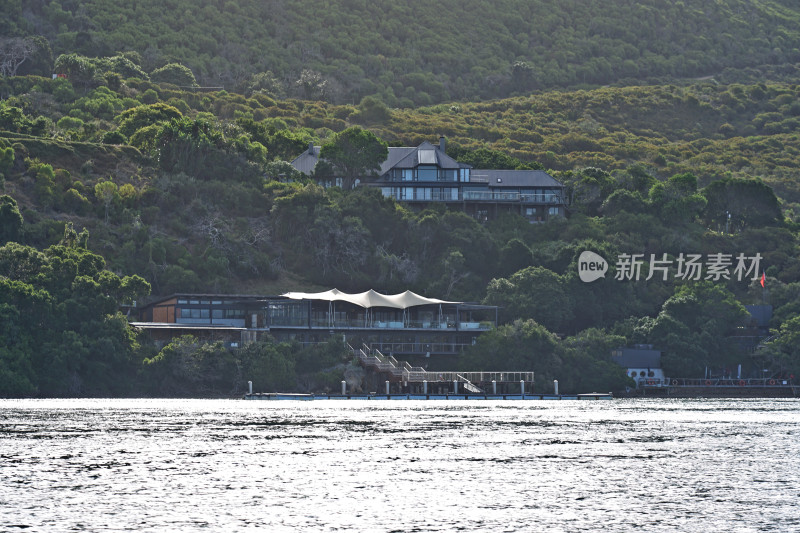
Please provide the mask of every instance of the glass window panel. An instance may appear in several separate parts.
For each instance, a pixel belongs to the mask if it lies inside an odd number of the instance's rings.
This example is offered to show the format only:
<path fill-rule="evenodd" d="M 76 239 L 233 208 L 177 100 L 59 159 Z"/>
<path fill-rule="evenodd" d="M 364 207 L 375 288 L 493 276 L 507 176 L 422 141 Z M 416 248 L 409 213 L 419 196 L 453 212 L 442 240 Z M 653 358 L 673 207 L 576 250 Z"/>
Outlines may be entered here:
<path fill-rule="evenodd" d="M 418 169 L 418 177 L 419 181 L 437 181 L 438 177 L 438 169 L 435 167 L 427 167 L 420 166 Z"/>
<path fill-rule="evenodd" d="M 436 157 L 435 150 L 418 150 L 419 164 L 436 164 Z"/>

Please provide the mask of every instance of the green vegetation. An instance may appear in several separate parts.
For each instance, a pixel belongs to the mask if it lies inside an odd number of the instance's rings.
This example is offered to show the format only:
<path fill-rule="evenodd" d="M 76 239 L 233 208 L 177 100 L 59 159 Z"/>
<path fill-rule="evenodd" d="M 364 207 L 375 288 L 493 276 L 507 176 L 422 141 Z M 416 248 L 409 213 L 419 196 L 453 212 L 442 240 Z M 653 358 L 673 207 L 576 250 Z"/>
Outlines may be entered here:
<path fill-rule="evenodd" d="M 426 295 L 500 305 L 502 327 L 478 340 L 457 366 L 536 371 L 539 381 L 558 377 L 565 391 L 620 389 L 629 383 L 608 355 L 617 346 L 645 342 L 662 348 L 666 372 L 685 377 L 743 362 L 779 374 L 800 372 L 797 341 L 800 288 L 800 199 L 799 8 L 783 2 L 733 0 L 728 2 L 556 2 L 551 0 L 421 4 L 335 2 L 329 4 L 152 0 L 135 3 L 7 0 L 0 7 L 0 269 L 0 395 L 228 395 L 242 392 L 244 375 L 277 390 L 334 388 L 344 371 L 342 345 L 334 341 L 316 349 L 266 342 L 233 352 L 189 338 L 178 339 L 159 351 L 127 329 L 118 305 L 145 293 L 200 292 L 272 293 L 317 287 L 394 292 L 409 289 Z M 482 224 L 462 213 L 435 207 L 417 213 L 353 182 L 372 173 L 388 146 L 434 142 L 444 134 L 450 156 L 482 168 L 545 169 L 567 185 L 572 203 L 568 218 L 532 225 L 511 214 Z M 577 277 L 577 256 L 589 249 L 612 261 L 621 253 L 643 254 L 646 263 L 690 253 L 762 254 L 768 289 L 751 279 L 616 281 L 614 264 L 606 277 L 587 285 Z M 749 325 L 742 304 L 774 304 L 773 339 L 751 354 L 731 339 Z M 315 176 L 302 176 L 288 163 L 311 144 L 319 145 L 336 169 L 321 167 Z M 343 187 L 321 188 L 334 174 L 344 175 Z"/>
<path fill-rule="evenodd" d="M 0 334 L 0 396 L 30 396 L 125 395 L 133 391 L 136 363 L 135 356 L 138 345 L 125 317 L 118 311 L 119 305 L 149 294 L 149 286 L 139 275 L 120 277 L 104 269 L 105 261 L 85 248 L 89 233 L 77 234 L 69 223 L 60 243 L 49 247 L 43 252 L 14 242 L 8 242 L 0 248 L 0 314 L 3 318 Z"/>
<path fill-rule="evenodd" d="M 285 94 L 303 98 L 356 103 L 366 96 L 375 96 L 391 107 L 410 107 L 456 100 L 472 101 L 528 93 L 533 90 L 636 82 L 661 83 L 678 79 L 722 74 L 732 81 L 757 81 L 768 68 L 777 75 L 794 76 L 787 68 L 800 61 L 800 8 L 789 1 L 737 0 L 714 2 L 696 0 L 668 3 L 653 0 L 597 2 L 589 0 L 500 0 L 495 2 L 443 0 L 435 3 L 361 2 L 346 1 L 315 3 L 304 0 L 291 0 L 275 4 L 252 0 L 225 2 L 209 0 L 140 0 L 134 5 L 104 0 L 4 1 L 0 36 L 28 38 L 35 45 L 31 60 L 18 66 L 17 74 L 50 75 L 46 58 L 75 53 L 89 57 L 110 57 L 123 50 L 114 69 L 125 79 L 134 68 L 146 71 L 153 80 L 188 86 L 195 76 L 203 86 L 220 86 L 241 92 L 256 90 L 277 98 Z M 82 69 L 82 79 L 91 80 L 95 70 L 89 65 Z"/>

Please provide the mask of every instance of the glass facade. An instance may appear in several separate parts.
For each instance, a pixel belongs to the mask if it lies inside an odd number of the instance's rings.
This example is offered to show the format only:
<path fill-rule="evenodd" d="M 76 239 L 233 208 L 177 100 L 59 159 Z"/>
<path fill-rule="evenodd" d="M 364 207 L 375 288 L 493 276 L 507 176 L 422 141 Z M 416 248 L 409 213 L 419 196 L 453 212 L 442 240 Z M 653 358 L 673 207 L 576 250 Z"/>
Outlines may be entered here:
<path fill-rule="evenodd" d="M 270 326 L 302 327 L 308 325 L 308 307 L 305 302 L 292 300 L 288 301 L 273 301 L 269 303 L 268 310 L 268 320 Z"/>

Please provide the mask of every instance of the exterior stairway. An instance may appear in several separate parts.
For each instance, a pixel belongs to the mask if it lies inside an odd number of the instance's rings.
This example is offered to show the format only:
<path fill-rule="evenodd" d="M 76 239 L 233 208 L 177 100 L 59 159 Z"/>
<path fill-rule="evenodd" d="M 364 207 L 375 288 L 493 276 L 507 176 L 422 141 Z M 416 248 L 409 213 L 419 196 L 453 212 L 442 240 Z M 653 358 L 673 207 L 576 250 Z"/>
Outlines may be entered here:
<path fill-rule="evenodd" d="M 474 393 L 483 393 L 484 391 L 473 383 L 460 372 L 429 372 L 421 367 L 412 367 L 409 363 L 404 361 L 400 362 L 392 356 L 386 356 L 376 349 L 372 349 L 363 344 L 359 349 L 350 347 L 355 357 L 356 356 L 363 367 L 391 375 L 390 381 L 415 382 L 420 383 L 424 381 L 432 382 L 443 381 L 451 382 L 456 381 L 460 383 L 466 391 Z"/>

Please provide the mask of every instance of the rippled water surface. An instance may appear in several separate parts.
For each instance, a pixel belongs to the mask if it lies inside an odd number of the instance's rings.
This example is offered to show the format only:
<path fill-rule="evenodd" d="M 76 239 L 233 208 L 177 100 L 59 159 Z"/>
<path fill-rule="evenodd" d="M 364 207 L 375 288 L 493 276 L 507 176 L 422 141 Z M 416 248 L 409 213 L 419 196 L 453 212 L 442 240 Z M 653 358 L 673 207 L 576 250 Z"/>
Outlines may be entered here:
<path fill-rule="evenodd" d="M 59 400 L 55 401 L 0 401 L 0 530 L 5 531 L 473 531 L 611 532 L 620 531 L 800 531 L 800 400 L 687 400 L 396 402 L 343 401 L 269 402 L 174 400 Z"/>

